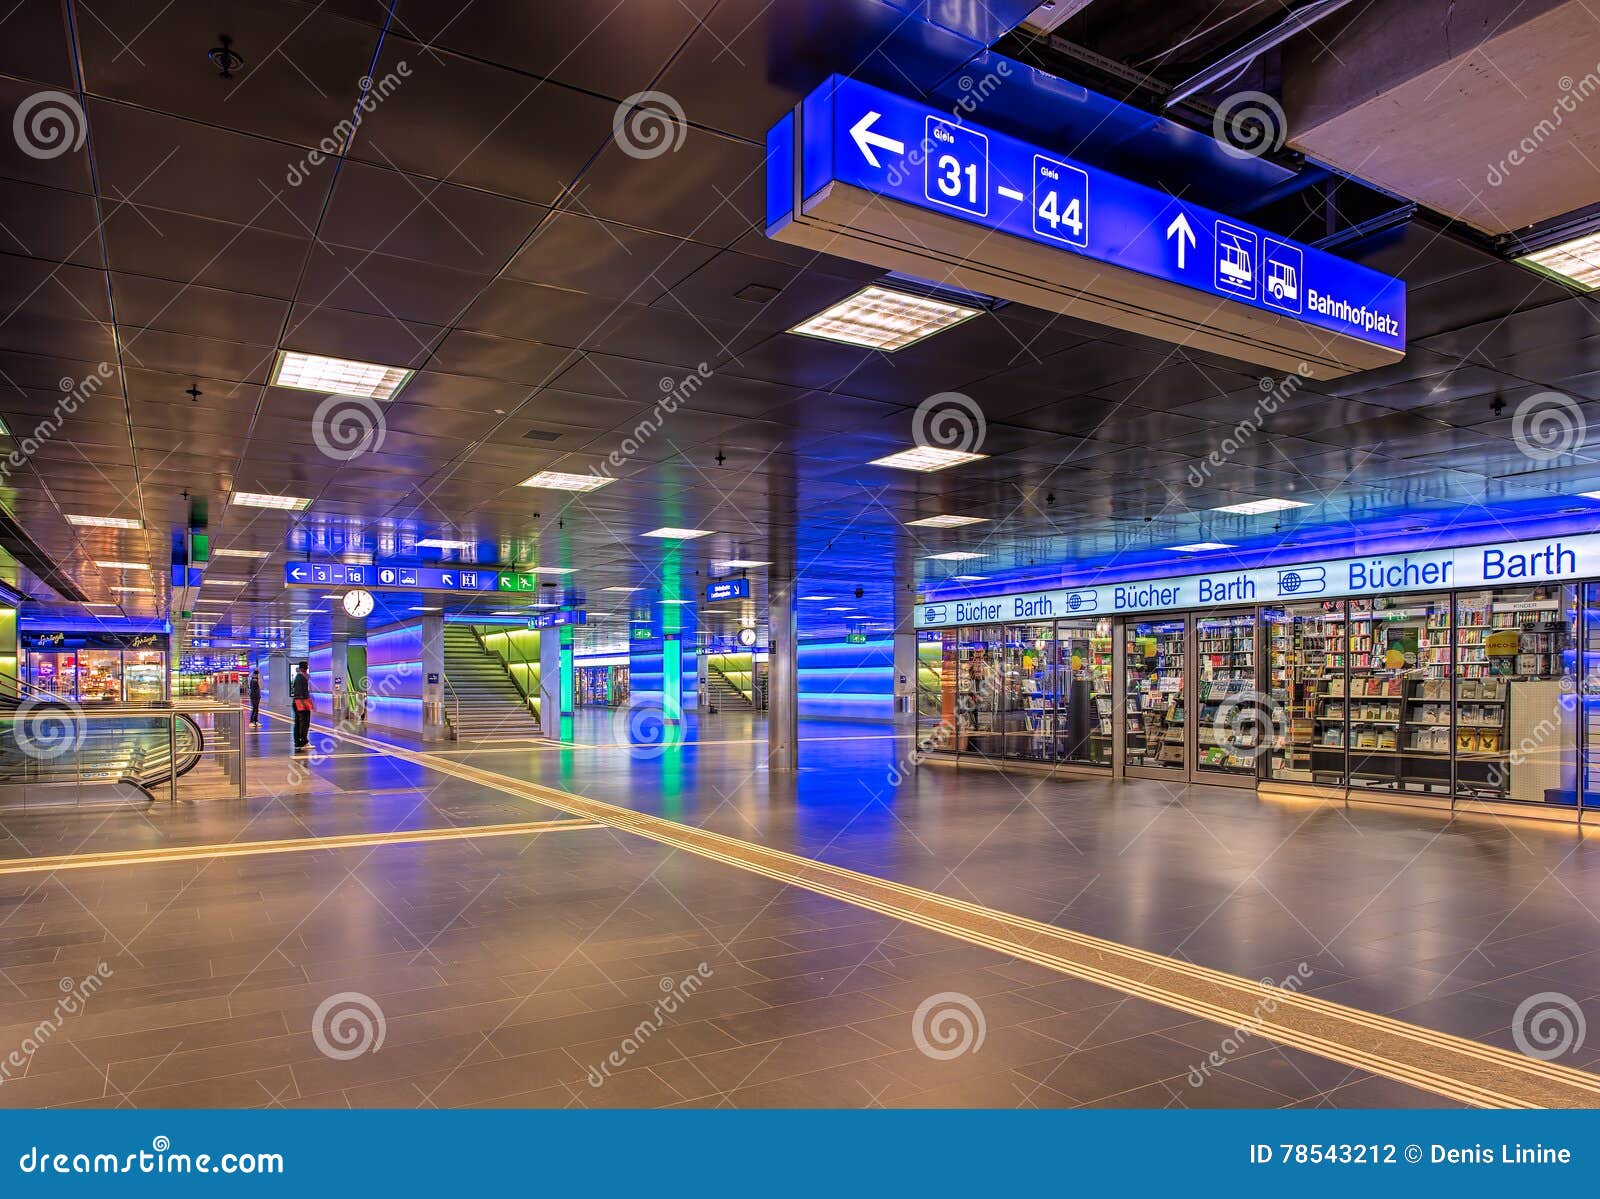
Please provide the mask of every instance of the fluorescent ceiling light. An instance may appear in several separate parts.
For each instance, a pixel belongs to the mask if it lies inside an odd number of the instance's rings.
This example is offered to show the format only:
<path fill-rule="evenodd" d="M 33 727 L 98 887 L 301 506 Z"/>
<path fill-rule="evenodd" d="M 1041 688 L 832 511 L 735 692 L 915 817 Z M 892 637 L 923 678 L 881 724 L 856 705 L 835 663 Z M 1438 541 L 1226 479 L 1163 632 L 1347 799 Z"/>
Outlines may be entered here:
<path fill-rule="evenodd" d="M 412 370 L 372 363 L 285 350 L 279 352 L 270 380 L 273 386 L 388 401 L 392 400 L 413 374 Z"/>
<path fill-rule="evenodd" d="M 418 612 L 427 612 L 440 611 L 443 609 L 438 606 L 412 606 L 407 610 Z"/>
<path fill-rule="evenodd" d="M 1276 498 L 1249 501 L 1218 507 L 1213 511 L 1247 515 L 1271 513 L 1310 506 L 1303 502 Z"/>
<path fill-rule="evenodd" d="M 665 604 L 680 605 L 686 605 L 695 602 L 689 599 L 663 599 L 658 602 Z"/>
<path fill-rule="evenodd" d="M 1547 247 L 1516 259 L 1518 263 L 1540 273 L 1553 277 L 1587 291 L 1593 291 L 1600 287 L 1600 230 Z"/>
<path fill-rule="evenodd" d="M 213 557 L 229 557 L 255 559 L 263 559 L 269 556 L 269 551 L 232 548 L 221 548 L 213 550 Z"/>
<path fill-rule="evenodd" d="M 301 511 L 309 507 L 311 502 L 309 498 L 281 495 L 235 491 L 230 495 L 230 502 L 245 507 L 279 510 Z"/>
<path fill-rule="evenodd" d="M 690 540 L 711 534 L 710 530 L 665 526 L 646 532 L 641 536 L 656 538 L 678 540 Z"/>
<path fill-rule="evenodd" d="M 579 474 L 555 471 L 540 471 L 521 482 L 519 486 L 552 490 L 579 492 L 587 492 L 596 490 L 615 481 L 610 477 L 588 474 Z"/>
<path fill-rule="evenodd" d="M 893 351 L 906 347 L 978 315 L 979 309 L 872 285 L 791 328 L 789 332 L 864 348 Z"/>
<path fill-rule="evenodd" d="M 230 587 L 242 587 L 247 585 L 248 580 L 225 578 L 214 578 L 208 577 L 203 580 L 204 583 L 215 586 Z"/>
<path fill-rule="evenodd" d="M 927 560 L 959 561 L 981 559 L 984 555 L 980 553 L 968 551 L 951 551 L 927 556 Z"/>
<path fill-rule="evenodd" d="M 964 574 L 951 576 L 952 581 L 984 581 L 989 576 Z"/>
<path fill-rule="evenodd" d="M 607 592 L 613 592 L 626 593 L 643 589 L 637 586 L 607 586 L 600 590 Z"/>
<path fill-rule="evenodd" d="M 741 569 L 765 567 L 770 565 L 770 561 L 762 560 L 735 559 L 715 562 L 714 566 L 724 569 Z"/>
<path fill-rule="evenodd" d="M 124 529 L 143 529 L 142 521 L 138 519 L 117 517 L 74 514 L 68 514 L 66 518 L 71 525 L 87 527 L 98 527 Z"/>
<path fill-rule="evenodd" d="M 148 564 L 144 563 L 109 560 L 97 560 L 96 566 L 107 569 L 124 570 L 149 570 Z"/>
<path fill-rule="evenodd" d="M 194 601 L 195 605 L 231 605 L 235 600 L 216 598 L 201 598 Z"/>
<path fill-rule="evenodd" d="M 464 540 L 433 538 L 426 538 L 415 542 L 416 548 L 431 548 L 445 550 L 458 550 L 471 548 L 472 543 Z"/>
<path fill-rule="evenodd" d="M 1182 552 L 1200 552 L 1220 550 L 1237 547 L 1232 543 L 1225 543 L 1208 541 L 1165 547 L 1171 550 Z"/>
<path fill-rule="evenodd" d="M 1589 492 L 1578 493 L 1581 498 L 1587 498 L 1596 500 L 1600 500 L 1600 491 L 1591 491 Z"/>
<path fill-rule="evenodd" d="M 824 611 L 833 612 L 846 612 L 855 610 L 854 606 L 834 606 L 823 609 Z"/>
<path fill-rule="evenodd" d="M 524 569 L 529 573 L 535 573 L 564 575 L 574 573 L 577 568 L 564 568 L 549 566 L 532 566 Z"/>
<path fill-rule="evenodd" d="M 343 593 L 326 593 L 319 596 L 320 599 L 343 599 Z"/>
<path fill-rule="evenodd" d="M 799 597 L 802 601 L 817 601 L 822 602 L 834 600 L 839 597 L 828 595 L 807 595 Z"/>
<path fill-rule="evenodd" d="M 85 602 L 81 605 L 87 608 L 105 608 L 120 607 L 119 604 L 112 602 Z"/>
<path fill-rule="evenodd" d="M 149 587 L 131 586 L 115 586 L 110 588 L 111 591 L 120 593 L 141 594 L 153 594 L 153 589 Z"/>
<path fill-rule="evenodd" d="M 987 518 L 953 515 L 938 515 L 905 522 L 908 527 L 954 528 L 985 522 Z"/>
<path fill-rule="evenodd" d="M 979 453 L 928 446 L 920 446 L 872 460 L 868 464 L 927 473 L 941 470 L 963 463 L 984 459 L 987 455 Z"/>

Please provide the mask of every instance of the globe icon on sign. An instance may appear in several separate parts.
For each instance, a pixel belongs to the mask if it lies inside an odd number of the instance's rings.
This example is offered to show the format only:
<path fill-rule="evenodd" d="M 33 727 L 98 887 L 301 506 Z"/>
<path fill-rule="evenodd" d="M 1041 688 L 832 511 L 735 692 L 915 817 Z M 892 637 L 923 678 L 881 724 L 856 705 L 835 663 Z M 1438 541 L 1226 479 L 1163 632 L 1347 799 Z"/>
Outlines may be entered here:
<path fill-rule="evenodd" d="M 1081 597 L 1075 593 L 1068 598 L 1068 604 L 1069 610 L 1075 611 L 1080 607 L 1082 602 Z"/>
<path fill-rule="evenodd" d="M 1292 593 L 1298 591 L 1302 584 L 1302 579 L 1298 572 L 1292 571 L 1281 572 L 1279 580 L 1279 588 L 1281 592 Z"/>

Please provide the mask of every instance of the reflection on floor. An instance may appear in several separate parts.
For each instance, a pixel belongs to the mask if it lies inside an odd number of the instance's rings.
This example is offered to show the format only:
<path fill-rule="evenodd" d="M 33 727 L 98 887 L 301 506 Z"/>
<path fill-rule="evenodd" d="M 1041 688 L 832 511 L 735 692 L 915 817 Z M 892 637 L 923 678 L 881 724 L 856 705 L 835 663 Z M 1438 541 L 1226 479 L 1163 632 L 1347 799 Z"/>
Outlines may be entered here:
<path fill-rule="evenodd" d="M 934 933 L 610 829 L 137 866 L 0 879 L 0 1049 L 22 1044 L 60 996 L 60 982 L 108 969 L 103 986 L 16 1070 L 0 1074 L 0 1105 L 563 1104 L 1348 1105 L 1441 1104 L 1437 1097 Z M 906 766 L 911 743 L 870 725 L 807 725 L 798 775 L 768 775 L 757 719 L 730 715 L 699 721 L 696 739 L 667 750 L 454 745 L 449 758 L 1257 979 L 1302 975 L 1307 992 L 1511 1048 L 1517 1005 L 1534 993 L 1559 992 L 1586 1009 L 1600 990 L 1600 953 L 1594 947 L 1594 851 L 1571 830 L 1487 822 L 1446 824 L 1422 813 L 1271 804 L 1244 792 L 1146 782 L 1059 781 Z M 4 816 L 0 855 L 12 856 L 550 819 L 558 812 L 343 744 L 280 793 L 254 800 L 115 813 Z M 382 1045 L 353 1056 L 311 1033 L 319 1004 L 352 992 L 382 1012 Z M 288 734 L 273 724 L 252 737 L 252 779 L 287 770 Z M 1559 1060 L 1588 1068 L 1600 1053 L 1579 1045 Z"/>

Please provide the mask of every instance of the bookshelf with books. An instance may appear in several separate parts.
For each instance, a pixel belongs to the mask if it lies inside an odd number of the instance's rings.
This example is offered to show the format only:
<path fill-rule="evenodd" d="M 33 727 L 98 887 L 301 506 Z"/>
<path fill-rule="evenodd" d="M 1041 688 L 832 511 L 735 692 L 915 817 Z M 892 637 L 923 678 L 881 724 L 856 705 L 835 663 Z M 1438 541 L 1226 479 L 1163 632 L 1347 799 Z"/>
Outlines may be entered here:
<path fill-rule="evenodd" d="M 1272 707 L 1265 777 L 1282 781 L 1341 785 L 1344 777 L 1343 713 L 1333 722 L 1322 709 L 1336 676 L 1342 682 L 1347 653 L 1342 602 L 1292 604 L 1268 616 L 1269 668 L 1268 689 Z M 1319 718 L 1338 730 L 1333 745 L 1324 744 L 1318 739 Z"/>
<path fill-rule="evenodd" d="M 1181 770 L 1185 768 L 1185 620 L 1158 622 L 1141 622 L 1130 625 L 1126 634 L 1126 672 L 1127 712 L 1125 722 L 1125 761 L 1131 766 Z"/>
<path fill-rule="evenodd" d="M 1254 776 L 1263 729 L 1252 698 L 1256 689 L 1256 620 L 1253 612 L 1196 618 L 1196 768 L 1201 771 Z"/>

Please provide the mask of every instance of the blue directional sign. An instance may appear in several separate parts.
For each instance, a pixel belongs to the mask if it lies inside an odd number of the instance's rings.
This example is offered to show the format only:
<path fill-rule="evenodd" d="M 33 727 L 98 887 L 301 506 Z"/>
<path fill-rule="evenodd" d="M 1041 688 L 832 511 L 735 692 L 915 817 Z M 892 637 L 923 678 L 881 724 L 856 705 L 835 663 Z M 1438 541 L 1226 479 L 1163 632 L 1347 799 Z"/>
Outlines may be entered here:
<path fill-rule="evenodd" d="M 300 562 L 285 562 L 285 584 L 291 586 L 340 586 L 379 590 L 409 589 L 477 592 L 498 590 L 501 572 L 467 567 L 428 567 Z"/>
<path fill-rule="evenodd" d="M 799 110 L 799 203 L 802 211 L 837 182 L 1008 235 L 1160 279 L 1390 350 L 1405 349 L 1405 290 L 1403 282 L 1069 157 L 856 81 L 834 75 L 805 98 Z M 790 114 L 769 132 L 768 231 L 775 234 L 795 216 L 794 114 Z"/>
<path fill-rule="evenodd" d="M 529 619 L 528 626 L 531 630 L 572 625 L 585 625 L 587 621 L 587 610 L 562 610 L 538 613 Z"/>
<path fill-rule="evenodd" d="M 733 599 L 748 599 L 750 595 L 750 583 L 748 578 L 738 578 L 718 581 L 708 584 L 705 589 L 705 599 L 707 603 Z"/>

